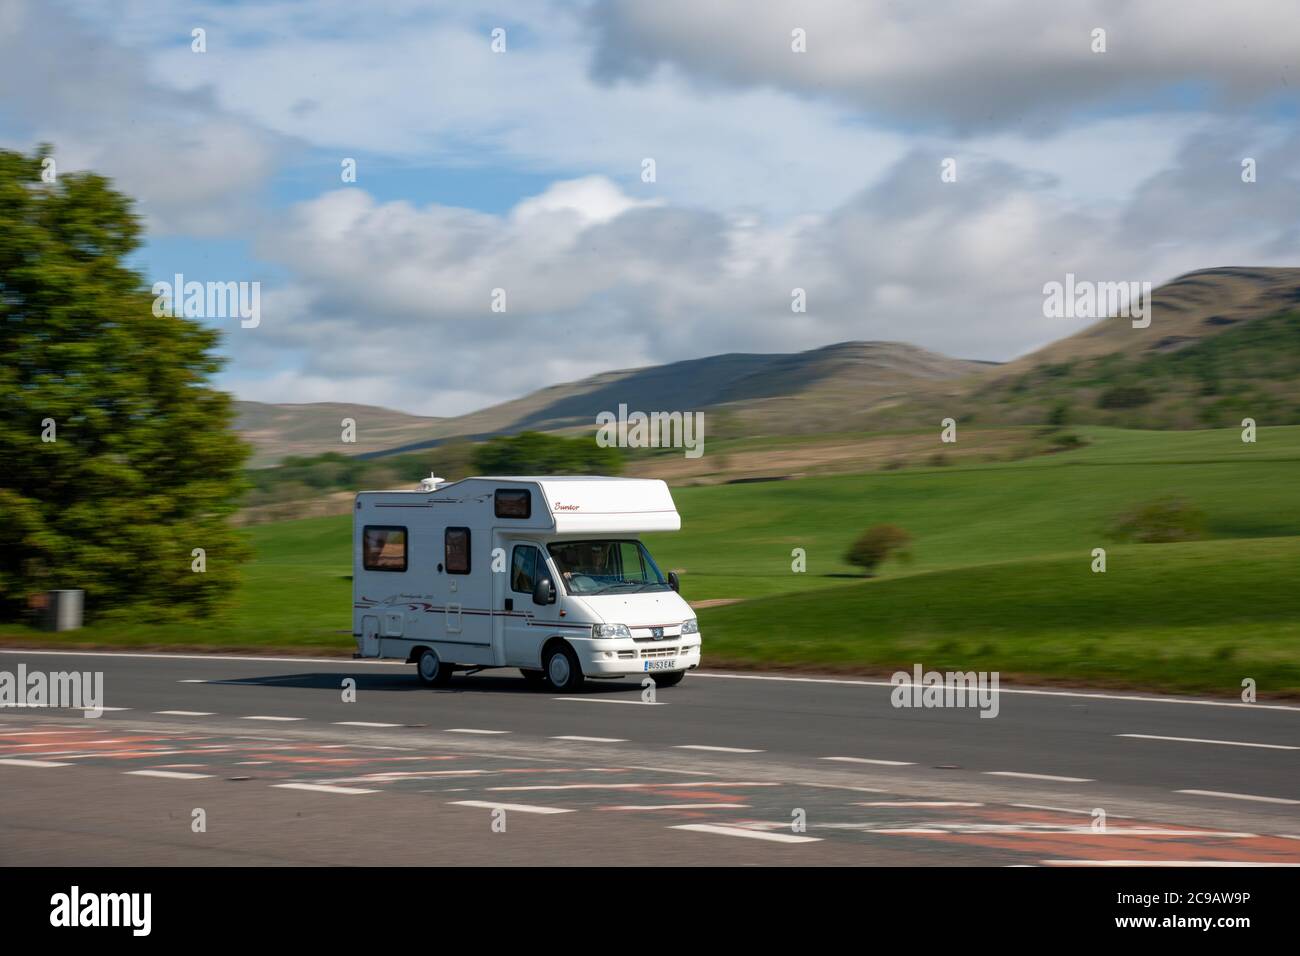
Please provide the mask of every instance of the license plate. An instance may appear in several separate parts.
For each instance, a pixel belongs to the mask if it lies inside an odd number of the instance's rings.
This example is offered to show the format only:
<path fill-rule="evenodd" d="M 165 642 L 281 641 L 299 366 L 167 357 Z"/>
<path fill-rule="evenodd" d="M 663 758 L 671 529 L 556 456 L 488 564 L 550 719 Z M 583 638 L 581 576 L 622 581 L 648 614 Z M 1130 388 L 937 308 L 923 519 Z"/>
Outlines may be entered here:
<path fill-rule="evenodd" d="M 644 665 L 644 671 L 669 670 L 676 669 L 676 663 L 675 659 L 663 659 L 659 660 L 645 660 Z"/>

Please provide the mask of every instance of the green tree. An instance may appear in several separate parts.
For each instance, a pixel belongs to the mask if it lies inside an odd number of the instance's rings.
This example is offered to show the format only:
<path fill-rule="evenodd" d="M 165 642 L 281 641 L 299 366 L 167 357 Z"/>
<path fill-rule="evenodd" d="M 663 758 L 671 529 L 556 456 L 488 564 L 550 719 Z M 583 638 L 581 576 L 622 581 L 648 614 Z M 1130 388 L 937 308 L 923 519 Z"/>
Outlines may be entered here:
<path fill-rule="evenodd" d="M 208 384 L 221 363 L 213 354 L 219 334 L 187 319 L 155 316 L 145 279 L 126 263 L 139 246 L 141 227 L 128 198 L 113 189 L 108 179 L 91 173 L 66 174 L 47 184 L 41 177 L 48 146 L 31 156 L 0 150 L 0 393 L 5 407 L 0 419 L 0 610 L 11 614 L 28 594 L 51 588 L 85 588 L 90 612 L 114 606 L 150 604 L 161 614 L 211 611 L 232 589 L 247 546 L 227 522 L 242 490 L 242 465 L 249 451 L 230 429 L 234 417 L 229 397 Z M 206 573 L 194 573 L 192 552 L 205 551 Z"/>
<path fill-rule="evenodd" d="M 622 456 L 616 447 L 603 448 L 596 444 L 594 437 L 570 438 L 536 432 L 524 432 L 514 436 L 494 438 L 475 448 L 474 463 L 480 474 L 511 475 L 541 474 L 546 475 L 575 474 L 598 475 L 615 475 L 622 471 Z"/>
<path fill-rule="evenodd" d="M 863 569 L 869 576 L 879 564 L 892 554 L 898 553 L 900 557 L 907 557 L 906 547 L 911 541 L 911 536 L 906 530 L 895 525 L 882 523 L 874 525 L 863 532 L 852 544 L 845 555 L 845 559 L 848 563 Z"/>

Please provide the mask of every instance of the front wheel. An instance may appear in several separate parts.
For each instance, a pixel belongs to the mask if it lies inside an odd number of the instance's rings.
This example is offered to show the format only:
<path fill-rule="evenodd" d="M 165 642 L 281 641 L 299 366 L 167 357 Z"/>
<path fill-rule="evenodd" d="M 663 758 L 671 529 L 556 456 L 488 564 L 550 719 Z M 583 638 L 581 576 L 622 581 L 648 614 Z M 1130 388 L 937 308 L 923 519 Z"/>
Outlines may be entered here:
<path fill-rule="evenodd" d="M 670 687 L 679 684 L 684 678 L 686 671 L 677 671 L 663 672 L 651 675 L 657 687 Z"/>
<path fill-rule="evenodd" d="M 564 693 L 570 693 L 578 690 L 584 685 L 584 677 L 578 658 L 572 649 L 567 644 L 559 644 L 548 651 L 544 662 L 546 679 L 554 690 Z"/>
<path fill-rule="evenodd" d="M 426 648 L 421 651 L 417 659 L 417 675 L 422 684 L 431 687 L 445 686 L 450 680 L 453 672 L 449 664 L 441 660 L 434 650 Z"/>

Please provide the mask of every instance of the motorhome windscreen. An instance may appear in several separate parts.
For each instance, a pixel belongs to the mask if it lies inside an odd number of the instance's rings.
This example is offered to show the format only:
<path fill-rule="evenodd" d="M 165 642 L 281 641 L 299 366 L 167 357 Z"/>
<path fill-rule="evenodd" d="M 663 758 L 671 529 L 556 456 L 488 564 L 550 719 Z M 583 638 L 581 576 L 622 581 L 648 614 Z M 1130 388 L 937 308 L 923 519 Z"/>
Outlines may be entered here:
<path fill-rule="evenodd" d="M 547 546 L 567 592 L 572 595 L 594 595 L 608 593 L 630 593 L 669 590 L 669 586 L 648 552 L 640 542 L 632 539 L 596 539 L 553 542 Z"/>

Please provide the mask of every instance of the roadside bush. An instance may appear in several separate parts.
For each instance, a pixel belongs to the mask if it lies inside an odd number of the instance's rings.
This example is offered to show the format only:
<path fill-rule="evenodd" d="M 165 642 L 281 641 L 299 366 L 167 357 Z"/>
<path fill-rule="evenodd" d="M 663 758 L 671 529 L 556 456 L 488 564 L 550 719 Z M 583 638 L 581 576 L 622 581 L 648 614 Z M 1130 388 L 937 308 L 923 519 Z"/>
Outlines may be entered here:
<path fill-rule="evenodd" d="M 1180 499 L 1168 498 L 1154 501 L 1141 505 L 1117 517 L 1110 531 L 1112 537 L 1122 541 L 1135 541 L 1143 543 L 1165 543 L 1195 540 L 1204 537 L 1205 515 L 1201 510 Z"/>
<path fill-rule="evenodd" d="M 871 575 L 876 567 L 892 554 L 897 554 L 901 559 L 907 556 L 906 548 L 911 543 L 911 536 L 907 531 L 893 524 L 877 524 L 867 529 L 855 540 L 846 553 L 845 560 L 850 564 L 862 568 L 867 575 Z"/>

